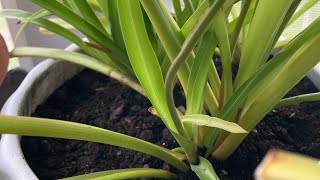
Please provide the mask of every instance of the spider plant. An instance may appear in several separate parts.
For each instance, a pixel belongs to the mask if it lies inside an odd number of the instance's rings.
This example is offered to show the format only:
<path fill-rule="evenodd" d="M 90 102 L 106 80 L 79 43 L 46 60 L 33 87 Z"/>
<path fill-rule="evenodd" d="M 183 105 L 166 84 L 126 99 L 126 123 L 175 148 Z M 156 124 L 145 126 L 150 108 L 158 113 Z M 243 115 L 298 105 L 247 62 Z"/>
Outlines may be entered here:
<path fill-rule="evenodd" d="M 11 57 L 48 57 L 73 62 L 100 72 L 129 86 L 147 97 L 153 104 L 152 113 L 160 117 L 180 145 L 179 151 L 167 149 L 132 137 L 107 130 L 80 124 L 63 121 L 37 118 L 0 116 L 0 133 L 10 133 L 31 136 L 42 136 L 84 140 L 109 144 L 132 149 L 152 155 L 165 161 L 184 172 L 190 169 L 196 173 L 200 179 L 218 179 L 211 164 L 206 158 L 212 155 L 218 159 L 225 159 L 231 155 L 249 133 L 273 108 L 308 101 L 320 100 L 318 93 L 294 97 L 289 99 L 281 99 L 320 61 L 320 18 L 316 20 L 299 34 L 285 44 L 281 51 L 269 60 L 268 58 L 275 47 L 279 47 L 278 40 L 288 25 L 317 1 L 310 1 L 308 6 L 295 13 L 301 0 L 184 0 L 184 5 L 178 0 L 173 0 L 174 12 L 170 12 L 162 0 L 97 0 L 93 1 L 67 0 L 59 1 L 31 0 L 44 9 L 32 14 L 19 10 L 2 10 L 0 16 L 17 19 L 25 23 L 33 23 L 53 33 L 59 34 L 82 48 L 88 55 L 72 52 L 57 49 L 37 47 L 17 47 L 10 53 Z M 127 178 L 146 177 L 175 178 L 174 174 L 163 170 L 147 169 L 129 169 L 124 170 L 101 172 L 72 178 Z M 175 106 L 172 90 L 176 86 L 180 86 L 186 97 L 186 112 L 180 112 Z M 212 58 L 215 52 L 219 53 L 223 71 L 219 74 Z M 69 30 L 70 25 L 88 38 L 83 40 Z M 232 78 L 232 63 L 239 63 L 236 78 Z M 58 17 L 69 25 L 68 26 L 49 20 L 51 16 Z M 241 7 L 239 15 L 235 11 L 235 3 L 240 3 Z M 205 153 L 201 154 L 199 149 L 203 149 Z M 228 20 L 230 14 L 234 17 Z"/>

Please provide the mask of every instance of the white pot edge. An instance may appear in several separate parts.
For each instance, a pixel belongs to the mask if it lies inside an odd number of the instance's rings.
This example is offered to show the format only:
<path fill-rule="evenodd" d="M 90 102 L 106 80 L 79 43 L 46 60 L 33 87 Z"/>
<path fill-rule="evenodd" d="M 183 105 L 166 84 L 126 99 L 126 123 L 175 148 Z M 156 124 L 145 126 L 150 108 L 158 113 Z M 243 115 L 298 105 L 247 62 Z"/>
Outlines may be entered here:
<path fill-rule="evenodd" d="M 55 90 L 67 80 L 71 78 L 84 68 L 67 62 L 49 59 L 42 62 L 38 65 L 29 73 L 15 92 L 6 102 L 1 111 L 1 114 L 8 115 L 30 115 L 35 109 L 41 103 Z M 36 180 L 38 179 L 28 165 L 24 158 L 20 144 L 20 138 L 18 135 L 2 134 L 0 141 L 0 180 Z M 73 44 L 66 48 L 65 50 L 72 51 L 80 51 L 79 47 Z M 42 91 L 38 90 L 39 91 L 33 89 L 43 89 Z M 51 81 L 47 81 L 48 77 Z"/>

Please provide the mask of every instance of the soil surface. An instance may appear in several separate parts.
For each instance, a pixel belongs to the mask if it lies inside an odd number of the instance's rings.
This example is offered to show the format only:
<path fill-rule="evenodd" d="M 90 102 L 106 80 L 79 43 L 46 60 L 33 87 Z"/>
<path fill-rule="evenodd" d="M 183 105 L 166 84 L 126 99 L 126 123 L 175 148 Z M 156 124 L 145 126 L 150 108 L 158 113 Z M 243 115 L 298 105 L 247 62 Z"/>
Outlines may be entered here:
<path fill-rule="evenodd" d="M 93 125 L 133 136 L 169 148 L 173 148 L 178 146 L 176 142 L 160 120 L 148 112 L 148 108 L 151 106 L 147 99 L 130 89 L 104 76 L 89 70 L 84 71 L 66 83 L 53 94 L 43 105 L 39 106 L 33 116 L 68 120 Z M 250 133 L 246 139 L 231 157 L 227 160 L 222 162 L 211 159 L 214 167 L 221 179 L 253 179 L 252 175 L 256 166 L 270 148 L 278 148 L 301 153 L 320 158 L 320 103 L 304 103 L 275 110 L 268 114 L 260 124 Z M 178 172 L 177 170 L 160 160 L 144 154 L 122 148 L 90 142 L 71 140 L 33 137 L 22 137 L 22 145 L 26 160 L 39 178 L 45 180 L 54 179 L 112 169 L 139 167 L 161 168 Z M 306 77 L 288 96 L 317 91 Z M 179 174 L 179 179 L 197 179 L 194 174 L 190 173 L 186 175 Z"/>

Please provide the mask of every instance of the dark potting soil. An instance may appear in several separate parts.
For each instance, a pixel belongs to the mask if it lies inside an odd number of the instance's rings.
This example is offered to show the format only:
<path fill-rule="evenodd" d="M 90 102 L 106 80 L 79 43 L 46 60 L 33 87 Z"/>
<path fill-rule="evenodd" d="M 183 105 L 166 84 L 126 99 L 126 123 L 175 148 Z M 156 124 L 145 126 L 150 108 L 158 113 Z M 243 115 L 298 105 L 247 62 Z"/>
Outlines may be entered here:
<path fill-rule="evenodd" d="M 68 120 L 96 126 L 126 134 L 169 148 L 177 147 L 177 144 L 160 119 L 150 114 L 147 109 L 151 106 L 147 99 L 130 89 L 100 74 L 88 70 L 84 71 L 58 89 L 43 105 L 39 106 L 33 116 Z M 250 133 L 246 139 L 230 158 L 224 162 L 211 160 L 216 171 L 222 179 L 253 179 L 252 175 L 255 168 L 270 148 L 278 148 L 301 153 L 315 157 L 320 158 L 320 103 L 304 103 L 302 104 L 274 110 Z M 145 167 L 169 169 L 179 173 L 176 169 L 161 161 L 148 155 L 118 147 L 83 141 L 33 137 L 22 137 L 22 145 L 26 160 L 39 178 L 45 180 L 54 179 L 113 169 L 139 167 Z M 315 88 L 306 78 L 295 88 L 290 92 L 289 96 L 310 92 L 317 92 Z M 198 179 L 192 172 L 186 175 L 180 174 L 179 179 Z"/>

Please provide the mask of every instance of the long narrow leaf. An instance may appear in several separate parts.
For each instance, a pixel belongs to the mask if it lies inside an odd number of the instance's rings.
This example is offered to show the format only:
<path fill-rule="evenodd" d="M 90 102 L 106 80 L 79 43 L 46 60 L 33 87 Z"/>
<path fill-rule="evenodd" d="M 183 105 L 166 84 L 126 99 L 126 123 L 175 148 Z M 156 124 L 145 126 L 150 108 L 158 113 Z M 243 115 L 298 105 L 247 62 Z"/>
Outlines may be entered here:
<path fill-rule="evenodd" d="M 176 127 L 171 118 L 168 110 L 166 104 L 165 94 L 164 89 L 164 84 L 161 69 L 156 56 L 149 40 L 147 34 L 143 21 L 143 16 L 141 10 L 140 5 L 138 0 L 121 0 L 116 2 L 118 2 L 118 6 L 120 18 L 120 22 L 124 40 L 126 48 L 128 52 L 129 58 L 133 68 L 141 84 L 144 88 L 147 95 L 151 102 L 154 106 L 164 122 L 171 130 L 176 131 Z"/>
<path fill-rule="evenodd" d="M 118 11 L 117 2 L 113 0 L 100 0 L 99 3 L 101 5 L 102 5 L 106 2 L 107 2 L 108 10 L 108 15 L 110 22 L 111 26 L 111 30 L 113 39 L 117 44 L 117 45 L 123 49 L 125 48 L 124 43 L 121 32 L 121 29 L 119 21 L 119 16 Z"/>
<path fill-rule="evenodd" d="M 73 0 L 82 16 L 85 19 L 97 29 L 101 32 L 105 34 L 106 35 L 108 34 L 106 30 L 103 26 L 95 13 L 91 8 L 87 1 L 85 1 Z"/>
<path fill-rule="evenodd" d="M 295 13 L 291 18 L 287 25 L 287 27 L 289 26 L 302 15 L 311 8 L 317 3 L 320 1 L 318 0 L 309 0 L 305 2 L 301 8 L 299 8 L 299 10 L 295 12 Z"/>
<path fill-rule="evenodd" d="M 248 79 L 251 75 L 255 73 L 259 67 L 261 67 L 268 57 L 273 46 L 274 40 L 285 16 L 293 0 L 279 0 L 274 2 L 269 0 L 259 0 L 259 2 L 256 9 L 245 41 L 243 49 L 236 81 L 236 86 L 237 88 Z"/>
<path fill-rule="evenodd" d="M 163 160 L 171 164 L 181 170 L 185 171 L 189 168 L 179 159 L 182 155 L 161 147 L 145 141 L 139 139 L 115 132 L 92 126 L 71 122 L 41 118 L 26 117 L 16 116 L 0 116 L 0 134 L 13 134 L 33 136 L 55 137 L 56 138 L 73 139 L 89 141 L 108 144 L 131 149 L 139 151 L 154 156 Z"/>
<path fill-rule="evenodd" d="M 178 176 L 168 171 L 159 169 L 145 168 L 132 168 L 128 169 L 123 169 L 111 170 L 93 173 L 67 178 L 60 179 L 63 180 L 80 180 L 91 179 L 89 180 L 106 179 L 110 180 L 115 179 L 123 179 L 144 178 L 153 178 L 170 179 L 174 179 Z"/>
<path fill-rule="evenodd" d="M 114 59 L 119 60 L 118 63 L 120 63 L 129 69 L 130 69 L 130 65 L 125 63 L 127 62 L 127 58 L 126 54 L 110 39 L 102 32 L 97 29 L 92 25 L 89 23 L 84 19 L 59 2 L 54 0 L 50 1 L 42 0 L 33 0 L 33 2 L 46 9 L 67 22 L 71 24 L 83 33 L 93 40 L 101 46 L 108 50 L 113 58 Z"/>
<path fill-rule="evenodd" d="M 181 45 L 177 36 L 175 32 L 177 29 L 174 30 L 171 25 L 166 14 L 159 3 L 158 0 L 142 0 L 140 1 L 144 8 L 154 28 L 157 33 L 162 44 L 171 62 L 172 62 L 180 51 L 181 49 Z M 187 92 L 187 85 L 188 77 L 190 72 L 189 68 L 186 63 L 179 69 L 178 76 L 182 86 L 185 92 Z"/>
<path fill-rule="evenodd" d="M 275 108 L 278 108 L 295 104 L 306 102 L 320 101 L 320 93 L 318 92 L 316 93 L 312 93 L 300 95 L 287 98 L 281 100 L 276 104 Z"/>
<path fill-rule="evenodd" d="M 196 11 L 192 15 L 183 26 L 181 29 L 181 33 L 186 37 L 187 37 L 196 25 L 201 17 L 201 15 L 202 17 L 209 6 L 208 2 L 207 1 L 203 1 Z"/>
<path fill-rule="evenodd" d="M 187 94 L 188 94 L 186 102 L 187 104 L 187 110 L 186 114 L 202 113 L 202 108 L 204 93 L 205 86 L 207 81 L 207 76 L 211 63 L 213 54 L 217 44 L 217 39 L 215 34 L 212 28 L 204 35 L 204 37 L 200 45 L 192 67 L 191 72 L 188 83 L 188 89 Z"/>
<path fill-rule="evenodd" d="M 129 77 L 119 72 L 113 68 L 89 56 L 79 53 L 70 51 L 66 51 L 58 49 L 50 48 L 25 47 L 19 47 L 14 49 L 14 50 L 10 52 L 11 57 L 41 57 L 57 59 L 67 61 L 84 66 L 85 67 L 89 68 L 106 75 L 115 79 L 127 85 L 138 92 L 142 94 L 145 94 L 143 89 L 137 82 L 133 80 Z"/>
<path fill-rule="evenodd" d="M 220 100 L 221 104 L 219 105 L 222 105 L 229 99 L 233 92 L 232 73 L 231 64 L 232 66 L 231 54 L 229 40 L 226 24 L 224 18 L 224 14 L 221 8 L 217 13 L 217 14 L 213 19 L 213 23 L 218 27 L 215 27 L 215 32 L 218 42 L 221 55 L 222 66 L 223 70 L 222 75 L 222 91 L 222 96 Z"/>
<path fill-rule="evenodd" d="M 24 22 L 23 21 L 23 25 L 21 26 L 16 34 L 14 42 L 15 41 L 16 41 L 22 32 L 32 19 L 34 19 L 41 18 L 46 16 L 51 15 L 51 13 L 45 10 L 40 10 L 38 11 L 33 14 Z"/>
<path fill-rule="evenodd" d="M 207 115 L 197 114 L 193 114 L 191 115 L 187 115 L 181 116 L 181 120 L 183 121 L 181 122 L 194 124 L 200 126 L 213 127 L 225 130 L 232 133 L 247 133 L 247 131 L 242 128 L 237 124 L 232 122 L 225 121 L 225 120 L 214 117 L 211 117 Z"/>
<path fill-rule="evenodd" d="M 320 46 L 320 36 L 319 31 L 315 31 L 307 42 L 305 39 L 302 43 L 305 42 L 290 58 L 290 61 L 283 66 L 281 70 L 277 75 L 271 82 L 264 86 L 265 88 L 260 92 L 262 96 L 255 96 L 254 104 L 247 110 L 249 111 L 244 111 L 239 122 L 239 124 L 245 129 L 250 131 L 276 104 L 285 94 L 307 74 L 310 69 L 316 65 L 319 61 L 320 52 L 316 49 Z M 235 136 L 234 134 L 230 134 L 214 153 L 217 156 L 222 159 L 228 157 L 236 148 L 242 141 L 245 137 L 245 135 L 241 135 Z M 310 32 L 318 28 L 317 24 L 313 24 L 314 26 L 304 33 L 291 44 L 289 44 L 290 50 L 294 49 L 304 38 L 309 37 L 303 35 L 310 35 Z M 287 60 L 286 57 L 282 59 Z"/>
<path fill-rule="evenodd" d="M 37 18 L 35 19 L 31 19 L 30 22 L 35 24 L 46 29 L 63 37 L 69 40 L 77 45 L 82 49 L 89 53 L 93 56 L 97 58 L 101 61 L 113 67 L 119 67 L 118 69 L 123 70 L 122 72 L 126 72 L 114 62 L 104 53 L 98 51 L 89 47 L 84 44 L 83 40 L 73 33 L 61 26 L 55 23 L 43 18 Z M 0 17 L 4 17 L 9 18 L 16 19 L 24 21 L 28 19 L 33 14 L 24 11 L 18 10 L 13 10 L 7 9 L 5 10 L 1 10 L 0 13 Z"/>

